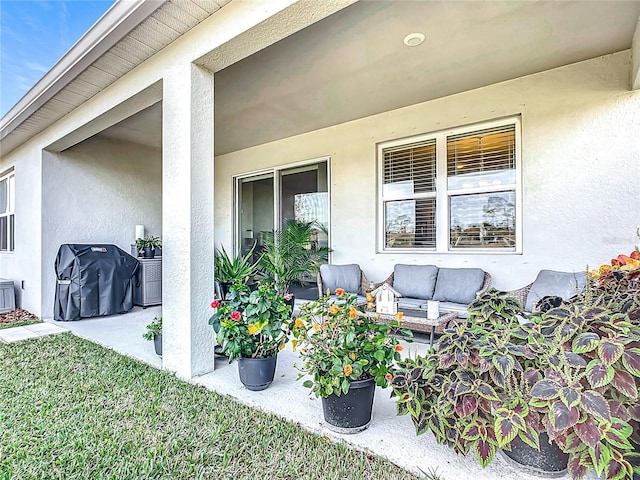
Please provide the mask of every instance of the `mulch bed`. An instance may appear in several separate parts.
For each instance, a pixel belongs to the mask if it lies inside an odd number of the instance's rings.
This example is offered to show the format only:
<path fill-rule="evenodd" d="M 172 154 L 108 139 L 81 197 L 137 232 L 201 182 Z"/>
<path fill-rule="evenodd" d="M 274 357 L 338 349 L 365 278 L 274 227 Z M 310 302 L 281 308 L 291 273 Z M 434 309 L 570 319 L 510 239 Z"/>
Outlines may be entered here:
<path fill-rule="evenodd" d="M 39 318 L 33 314 L 26 310 L 20 308 L 1 314 L 0 315 L 0 324 L 5 323 L 11 323 L 27 321 L 34 320 L 39 320 Z"/>

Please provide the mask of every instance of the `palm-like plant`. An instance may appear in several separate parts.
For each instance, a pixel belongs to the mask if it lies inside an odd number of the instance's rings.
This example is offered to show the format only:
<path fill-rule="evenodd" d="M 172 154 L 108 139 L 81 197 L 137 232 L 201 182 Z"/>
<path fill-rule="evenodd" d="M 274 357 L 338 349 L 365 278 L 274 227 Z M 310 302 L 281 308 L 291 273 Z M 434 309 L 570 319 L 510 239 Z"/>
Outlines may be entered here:
<path fill-rule="evenodd" d="M 279 293 L 283 295 L 288 293 L 292 282 L 301 280 L 306 273 L 316 273 L 321 263 L 326 262 L 330 249 L 326 247 L 319 247 L 312 240 L 312 234 L 314 229 L 322 228 L 315 222 L 301 222 L 289 219 L 281 230 L 275 230 L 266 235 L 264 241 L 263 252 L 258 264 L 266 277 L 273 280 Z"/>
<path fill-rule="evenodd" d="M 218 250 L 215 251 L 214 263 L 215 279 L 221 282 L 230 284 L 241 283 L 245 283 L 256 273 L 257 267 L 252 258 L 254 250 L 254 247 L 244 255 L 239 254 L 232 257 L 228 254 L 223 246 Z"/>

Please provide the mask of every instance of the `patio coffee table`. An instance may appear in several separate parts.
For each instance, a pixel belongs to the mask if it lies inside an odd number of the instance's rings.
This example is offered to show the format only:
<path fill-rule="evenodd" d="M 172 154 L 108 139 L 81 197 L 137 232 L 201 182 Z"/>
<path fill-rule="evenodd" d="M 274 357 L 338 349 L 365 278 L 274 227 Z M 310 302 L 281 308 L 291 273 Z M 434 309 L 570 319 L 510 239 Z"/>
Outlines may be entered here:
<path fill-rule="evenodd" d="M 428 333 L 430 334 L 430 346 L 433 347 L 434 341 L 435 330 L 437 326 L 445 325 L 449 322 L 455 320 L 458 316 L 457 312 L 441 311 L 439 317 L 433 320 L 425 317 L 423 310 L 420 316 L 413 316 L 404 309 L 401 323 L 401 327 L 409 329 L 415 332 Z M 396 316 L 395 314 L 380 313 L 374 312 L 366 312 L 366 316 L 376 318 L 379 316 L 381 321 L 391 321 L 395 320 Z"/>

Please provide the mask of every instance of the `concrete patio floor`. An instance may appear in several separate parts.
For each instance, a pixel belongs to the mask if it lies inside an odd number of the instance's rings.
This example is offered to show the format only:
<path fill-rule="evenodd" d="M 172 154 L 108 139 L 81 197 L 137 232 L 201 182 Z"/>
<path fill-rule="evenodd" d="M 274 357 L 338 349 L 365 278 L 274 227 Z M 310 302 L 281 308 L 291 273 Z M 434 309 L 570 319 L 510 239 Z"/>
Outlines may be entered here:
<path fill-rule="evenodd" d="M 266 412 L 272 413 L 297 423 L 302 427 L 336 441 L 343 441 L 360 449 L 382 456 L 416 474 L 436 472 L 441 480 L 532 480 L 541 478 L 510 465 L 498 454 L 492 463 L 484 470 L 472 454 L 466 457 L 454 454 L 450 449 L 437 444 L 430 432 L 418 437 L 409 416 L 396 417 L 395 402 L 390 397 L 390 389 L 377 389 L 374 402 L 373 418 L 368 429 L 355 435 L 336 434 L 329 430 L 323 420 L 321 400 L 309 396 L 308 390 L 302 386 L 302 381 L 295 381 L 298 373 L 293 364 L 300 359 L 288 346 L 279 354 L 275 380 L 269 388 L 260 392 L 249 391 L 239 382 L 236 363 L 229 364 L 224 356 L 216 359 L 214 372 L 192 379 L 195 383 Z M 151 307 L 144 309 L 136 306 L 129 314 L 89 319 L 73 322 L 49 322 L 69 330 L 78 335 L 158 368 L 162 368 L 162 359 L 155 354 L 153 344 L 141 338 L 146 326 L 154 316 L 161 316 L 161 307 Z M 405 345 L 404 354 L 413 356 L 424 353 L 428 347 L 422 340 Z M 559 478 L 569 480 L 568 474 Z"/>

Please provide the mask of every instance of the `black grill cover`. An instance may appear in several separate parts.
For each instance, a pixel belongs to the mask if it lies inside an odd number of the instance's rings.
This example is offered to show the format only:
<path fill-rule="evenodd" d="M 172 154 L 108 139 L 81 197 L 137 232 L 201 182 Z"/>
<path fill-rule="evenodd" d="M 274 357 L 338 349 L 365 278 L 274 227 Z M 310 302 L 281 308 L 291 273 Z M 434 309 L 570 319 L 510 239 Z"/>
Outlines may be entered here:
<path fill-rule="evenodd" d="M 127 313 L 133 306 L 133 292 L 139 266 L 138 260 L 116 246 L 107 244 L 62 244 L 59 249 L 55 264 L 55 268 L 57 280 L 56 285 L 54 311 L 54 319 L 58 321 L 70 321 L 82 318 Z"/>

